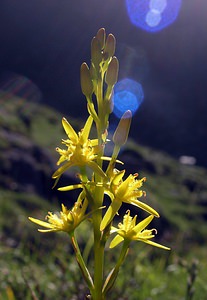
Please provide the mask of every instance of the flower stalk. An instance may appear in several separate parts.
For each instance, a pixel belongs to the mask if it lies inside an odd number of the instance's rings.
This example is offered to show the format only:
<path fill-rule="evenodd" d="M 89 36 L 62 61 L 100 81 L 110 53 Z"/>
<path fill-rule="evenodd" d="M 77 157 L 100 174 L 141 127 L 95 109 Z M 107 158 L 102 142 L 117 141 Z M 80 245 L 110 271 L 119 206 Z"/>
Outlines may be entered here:
<path fill-rule="evenodd" d="M 124 113 L 113 136 L 114 151 L 110 157 L 105 156 L 105 148 L 109 142 L 107 138 L 109 121 L 109 116 L 113 109 L 113 90 L 118 78 L 119 61 L 114 55 L 116 42 L 115 38 L 111 33 L 106 37 L 105 29 L 101 28 L 91 42 L 91 61 L 90 68 L 85 62 L 81 66 L 80 72 L 82 93 L 86 96 L 88 113 L 89 115 L 82 130 L 77 133 L 65 117 L 61 121 L 66 134 L 66 139 L 62 139 L 63 148 L 55 148 L 60 156 L 57 163 L 58 168 L 52 175 L 56 185 L 64 173 L 74 166 L 79 169 L 78 177 L 79 183 L 57 188 L 62 192 L 69 192 L 74 189 L 80 189 L 79 197 L 69 209 L 62 204 L 62 209 L 59 214 L 49 212 L 45 221 L 40 220 L 30 217 L 30 221 L 41 226 L 40 232 L 62 231 L 69 234 L 79 268 L 90 292 L 90 300 L 105 300 L 109 292 L 113 287 L 129 249 L 131 241 L 140 241 L 169 251 L 169 248 L 152 241 L 156 233 L 155 229 L 146 229 L 154 217 L 159 217 L 158 212 L 146 203 L 143 198 L 146 194 L 142 187 L 146 178 L 138 178 L 138 173 L 126 175 L 126 169 L 116 169 L 116 163 L 123 165 L 118 159 L 120 149 L 127 141 L 131 123 L 132 114 L 129 110 Z M 84 261 L 76 236 L 76 228 L 83 222 L 90 220 L 93 233 L 93 241 L 94 267 L 91 271 L 87 266 L 87 261 Z M 104 261 L 107 240 L 111 240 L 108 252 L 122 242 L 122 247 L 119 258 L 109 274 L 105 279 L 104 266 Z M 129 210 L 124 214 L 123 223 L 119 223 L 117 228 L 114 220 L 123 203 L 133 205 L 134 209 L 145 211 L 150 216 L 136 224 L 137 216 L 132 217 Z M 96 137 L 92 140 L 89 135 L 94 124 L 96 129 Z M 111 202 L 106 208 L 104 205 L 105 194 L 109 197 Z M 116 234 L 112 240 L 112 234 Z"/>
<path fill-rule="evenodd" d="M 86 266 L 80 250 L 75 236 L 74 231 L 70 233 L 71 242 L 75 253 L 77 262 L 82 273 L 84 279 L 90 291 L 94 289 L 93 281 L 89 272 Z"/>

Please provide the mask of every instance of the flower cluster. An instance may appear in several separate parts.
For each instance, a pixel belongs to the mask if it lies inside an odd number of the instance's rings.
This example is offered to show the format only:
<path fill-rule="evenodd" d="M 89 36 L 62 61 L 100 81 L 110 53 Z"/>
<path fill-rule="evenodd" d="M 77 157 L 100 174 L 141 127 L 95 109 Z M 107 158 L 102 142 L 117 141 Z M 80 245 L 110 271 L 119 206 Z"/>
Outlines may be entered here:
<path fill-rule="evenodd" d="M 118 273 L 119 268 L 125 257 L 131 241 L 140 241 L 169 251 L 169 248 L 152 241 L 157 229 L 146 229 L 154 217 L 159 217 L 159 213 L 146 202 L 145 193 L 142 189 L 145 177 L 138 179 L 138 173 L 125 176 L 126 169 L 118 170 L 116 164 L 124 164 L 117 159 L 121 147 L 127 142 L 132 116 L 131 111 L 126 111 L 119 123 L 113 136 L 114 149 L 110 158 L 104 155 L 107 144 L 109 116 L 113 109 L 113 88 L 117 81 L 119 64 L 117 59 L 114 55 L 115 49 L 115 38 L 111 33 L 106 37 L 105 29 L 101 28 L 92 40 L 91 47 L 91 61 L 90 68 L 86 63 L 82 64 L 80 72 L 81 78 L 81 89 L 87 100 L 88 118 L 82 130 L 77 133 L 67 119 L 63 117 L 62 122 L 67 138 L 62 140 L 63 148 L 55 148 L 60 156 L 57 162 L 58 168 L 52 176 L 55 180 L 55 186 L 62 174 L 72 167 L 78 168 L 79 183 L 58 188 L 61 191 L 69 191 L 77 188 L 81 189 L 80 195 L 72 207 L 68 210 L 62 203 L 62 211 L 58 214 L 49 212 L 46 218 L 47 222 L 30 217 L 29 220 L 47 229 L 38 229 L 42 232 L 61 231 L 69 233 L 78 264 L 91 293 L 92 299 L 96 300 L 105 299 L 106 295 L 113 285 Z M 89 218 L 93 227 L 94 239 L 94 281 L 92 278 L 82 256 L 75 237 L 75 230 L 81 222 Z M 111 240 L 110 249 L 123 242 L 123 247 L 117 263 L 104 282 L 103 269 L 106 242 L 114 232 L 116 236 Z M 117 228 L 113 226 L 115 216 L 119 211 L 123 203 L 131 205 L 148 213 L 148 217 L 136 224 L 137 216 L 131 217 L 129 209 L 123 217 L 123 223 L 119 223 Z M 97 135 L 95 139 L 90 139 L 91 131 L 93 124 L 96 129 Z M 111 199 L 108 208 L 104 206 L 105 194 Z"/>

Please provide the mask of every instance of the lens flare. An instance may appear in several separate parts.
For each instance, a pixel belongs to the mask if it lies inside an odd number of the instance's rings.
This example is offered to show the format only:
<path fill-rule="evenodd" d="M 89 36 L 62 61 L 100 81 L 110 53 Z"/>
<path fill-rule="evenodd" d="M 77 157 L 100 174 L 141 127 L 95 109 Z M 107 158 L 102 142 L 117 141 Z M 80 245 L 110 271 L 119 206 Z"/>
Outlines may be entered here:
<path fill-rule="evenodd" d="M 182 0 L 126 0 L 126 4 L 129 17 L 131 21 L 134 25 L 143 29 L 150 32 L 154 32 L 159 31 L 163 29 L 168 26 L 175 21 L 178 15 L 181 6 Z"/>
<path fill-rule="evenodd" d="M 25 111 L 30 110 L 30 103 L 33 102 L 39 102 L 42 98 L 42 94 L 38 87 L 29 79 L 26 77 L 19 74 L 13 73 L 14 72 L 5 71 L 4 73 L 0 74 L 0 104 L 1 106 L 5 104 L 7 105 L 10 101 L 11 103 L 15 100 L 15 107 L 18 106 L 21 111 Z"/>
<path fill-rule="evenodd" d="M 42 97 L 42 95 L 39 89 L 31 80 L 24 76 L 11 72 L 5 72 L 1 75 L 0 80 L 0 90 L 6 94 L 20 98 L 36 102 L 37 101 L 39 101 Z"/>
<path fill-rule="evenodd" d="M 113 113 L 119 118 L 121 118 L 124 112 L 130 109 L 133 115 L 138 109 L 144 98 L 144 95 L 143 90 L 141 84 L 131 79 L 125 78 L 117 83 L 115 86 L 114 91 L 114 100 L 113 98 L 114 104 L 114 108 Z"/>

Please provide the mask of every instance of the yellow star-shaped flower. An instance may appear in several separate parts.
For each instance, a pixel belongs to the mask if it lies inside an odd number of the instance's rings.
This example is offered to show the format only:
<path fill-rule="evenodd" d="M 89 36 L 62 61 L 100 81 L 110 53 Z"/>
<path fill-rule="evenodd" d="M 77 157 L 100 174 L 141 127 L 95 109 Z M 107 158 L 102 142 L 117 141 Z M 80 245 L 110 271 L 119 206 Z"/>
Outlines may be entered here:
<path fill-rule="evenodd" d="M 136 225 L 136 222 L 137 216 L 131 217 L 130 215 L 130 211 L 128 210 L 123 219 L 123 223 L 118 223 L 118 228 L 112 227 L 110 233 L 118 233 L 115 237 L 111 242 L 109 248 L 113 248 L 123 241 L 126 240 L 130 241 L 135 240 L 144 242 L 153 246 L 161 248 L 166 250 L 170 250 L 171 249 L 167 247 L 152 241 L 151 240 L 155 235 L 158 231 L 155 229 L 151 229 L 149 230 L 145 229 L 152 220 L 153 220 L 154 216 L 152 215 L 149 216 L 142 221 Z"/>
<path fill-rule="evenodd" d="M 102 169 L 98 165 L 95 161 L 100 150 L 97 139 L 92 140 L 88 139 L 91 128 L 93 121 L 93 119 L 90 115 L 87 120 L 83 129 L 77 134 L 73 128 L 68 121 L 64 117 L 62 120 L 62 124 L 65 131 L 69 138 L 61 141 L 68 149 L 61 149 L 57 146 L 56 151 L 61 155 L 56 165 L 59 165 L 65 162 L 62 166 L 57 169 L 52 176 L 54 179 L 58 179 L 66 170 L 73 166 L 86 166 L 90 167 L 93 171 L 101 176 L 101 177 L 106 178 L 106 176 Z"/>
<path fill-rule="evenodd" d="M 49 221 L 48 222 L 42 221 L 41 220 L 30 217 L 29 216 L 29 220 L 43 227 L 48 228 L 46 229 L 38 229 L 38 231 L 43 232 L 53 232 L 62 231 L 70 233 L 70 232 L 74 231 L 77 226 L 88 216 L 85 214 L 88 204 L 87 200 L 82 201 L 78 201 L 76 202 L 71 210 L 68 210 L 62 203 L 62 211 L 58 214 L 53 214 L 52 212 L 48 212 L 48 214 L 45 218 Z"/>
<path fill-rule="evenodd" d="M 145 177 L 139 180 L 135 178 L 137 178 L 139 174 L 133 174 L 135 175 L 130 174 L 126 180 L 122 180 L 126 170 L 119 171 L 115 169 L 112 174 L 110 183 L 106 189 L 105 193 L 111 198 L 112 202 L 105 214 L 101 223 L 100 230 L 104 230 L 105 227 L 110 223 L 121 206 L 123 202 L 134 205 L 140 208 L 157 217 L 159 217 L 159 215 L 153 208 L 137 199 L 145 195 L 145 192 L 139 189 L 142 187 L 143 183 L 146 179 Z"/>

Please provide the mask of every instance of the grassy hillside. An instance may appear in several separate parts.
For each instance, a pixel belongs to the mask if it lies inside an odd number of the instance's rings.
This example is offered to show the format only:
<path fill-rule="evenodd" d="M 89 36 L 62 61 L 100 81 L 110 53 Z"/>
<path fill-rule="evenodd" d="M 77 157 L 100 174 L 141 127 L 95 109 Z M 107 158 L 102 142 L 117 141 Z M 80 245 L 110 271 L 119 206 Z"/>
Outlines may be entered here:
<path fill-rule="evenodd" d="M 7 96 L 1 91 L 0 98 L 0 162 L 1 166 L 0 183 L 0 300 L 26 299 L 30 300 L 73 299 L 83 299 L 87 291 L 82 281 L 74 259 L 71 254 L 72 250 L 66 234 L 42 234 L 38 233 L 35 226 L 28 221 L 28 216 L 35 216 L 44 218 L 48 210 L 59 210 L 59 202 L 67 200 L 68 195 L 52 190 L 51 174 L 56 168 L 55 163 L 58 157 L 54 150 L 64 136 L 61 126 L 62 115 L 44 105 L 33 103 L 28 103 L 23 99 Z M 206 299 L 207 291 L 206 284 L 207 276 L 205 271 L 207 266 L 205 245 L 207 233 L 206 221 L 207 217 L 207 170 L 196 166 L 183 165 L 166 154 L 136 144 L 136 141 L 129 140 L 119 158 L 124 161 L 126 169 L 131 173 L 139 172 L 141 176 L 146 176 L 145 189 L 147 193 L 147 201 L 160 212 L 161 218 L 155 221 L 154 225 L 158 230 L 157 240 L 173 248 L 170 253 L 137 243 L 134 244 L 121 271 L 115 290 L 111 295 L 111 299 L 147 300 L 152 299 L 192 299 L 199 300 Z M 90 260 L 91 243 L 90 224 L 84 223 L 80 229 L 80 239 L 81 245 L 87 244 L 84 254 Z M 192 281 L 196 274 L 195 292 L 191 298 L 186 298 L 187 282 Z M 116 255 L 108 251 L 106 261 L 109 270 L 111 269 Z M 80 129 L 83 121 L 73 119 L 68 117 L 75 128 Z M 63 180 L 75 181 L 72 171 Z"/>

